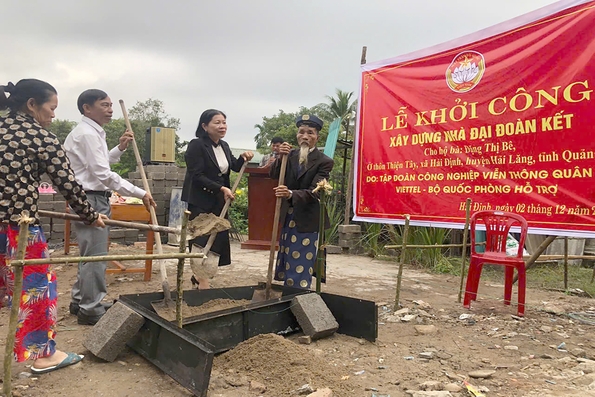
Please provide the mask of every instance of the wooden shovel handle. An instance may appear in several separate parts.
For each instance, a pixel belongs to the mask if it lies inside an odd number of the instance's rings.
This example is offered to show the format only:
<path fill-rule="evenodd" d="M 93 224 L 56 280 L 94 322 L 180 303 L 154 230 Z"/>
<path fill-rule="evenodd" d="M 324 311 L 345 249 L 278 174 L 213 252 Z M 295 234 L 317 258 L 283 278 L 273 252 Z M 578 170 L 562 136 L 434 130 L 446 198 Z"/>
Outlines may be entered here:
<path fill-rule="evenodd" d="M 273 229 L 272 233 L 270 251 L 268 269 L 266 286 L 265 293 L 265 299 L 270 299 L 273 271 L 274 257 L 276 249 L 277 238 L 279 226 L 280 211 L 283 198 L 277 196 L 274 216 Z M 278 183 L 278 186 L 284 185 L 285 176 L 287 167 L 288 155 L 282 155 L 281 166 Z"/>
<path fill-rule="evenodd" d="M 232 188 L 232 193 L 235 193 L 239 185 L 241 178 L 242 177 L 248 162 L 245 161 L 240 170 Z M 206 245 L 203 251 L 204 254 L 207 254 L 214 243 L 217 233 L 211 233 Z M 229 208 L 231 203 L 231 199 L 227 199 L 219 217 L 224 218 Z"/>

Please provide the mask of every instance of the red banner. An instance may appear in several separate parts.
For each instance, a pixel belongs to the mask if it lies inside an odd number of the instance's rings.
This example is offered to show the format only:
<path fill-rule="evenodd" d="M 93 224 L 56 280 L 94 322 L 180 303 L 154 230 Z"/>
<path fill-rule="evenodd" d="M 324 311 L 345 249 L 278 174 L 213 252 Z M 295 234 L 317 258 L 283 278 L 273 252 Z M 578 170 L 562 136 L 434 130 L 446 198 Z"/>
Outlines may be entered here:
<path fill-rule="evenodd" d="M 404 214 L 410 214 L 412 224 L 429 226 L 460 227 L 465 223 L 465 199 L 472 198 L 472 212 L 480 210 L 498 210 L 519 213 L 527 219 L 532 233 L 586 236 L 595 234 L 595 185 L 593 175 L 595 162 L 595 1 L 573 1 L 560 2 L 472 35 L 432 48 L 383 62 L 363 65 L 356 146 L 356 180 L 354 206 L 356 220 L 402 223 Z"/>

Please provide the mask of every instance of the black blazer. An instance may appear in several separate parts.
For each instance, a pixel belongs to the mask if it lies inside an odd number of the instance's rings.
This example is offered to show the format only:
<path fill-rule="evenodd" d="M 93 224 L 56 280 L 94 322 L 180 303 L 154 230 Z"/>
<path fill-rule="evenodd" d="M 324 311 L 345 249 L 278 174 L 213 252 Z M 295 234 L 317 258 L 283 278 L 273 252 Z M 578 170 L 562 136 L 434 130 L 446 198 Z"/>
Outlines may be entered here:
<path fill-rule="evenodd" d="M 283 223 L 288 209 L 291 203 L 294 209 L 294 219 L 298 232 L 319 232 L 319 226 L 320 209 L 319 200 L 319 193 L 312 192 L 318 182 L 323 179 L 328 179 L 334 164 L 333 160 L 315 148 L 308 156 L 307 167 L 302 167 L 301 173 L 299 170 L 299 150 L 295 149 L 290 152 L 287 164 L 287 168 L 285 178 L 285 184 L 292 192 L 292 198 L 289 200 L 283 200 L 281 210 L 280 218 Z M 278 158 L 273 164 L 269 172 L 270 177 L 275 178 L 279 178 L 281 163 L 281 158 Z M 329 227 L 328 217 L 325 213 L 325 228 Z"/>
<path fill-rule="evenodd" d="M 222 140 L 219 141 L 229 164 L 229 170 L 225 173 L 221 172 L 215 156 L 212 140 L 207 137 L 194 139 L 189 143 L 185 156 L 187 168 L 181 198 L 181 200 L 194 205 L 199 212 L 212 212 L 218 214 L 223 207 L 224 203 L 223 193 L 219 190 L 223 186 L 230 188 L 230 170 L 237 172 L 241 169 L 244 162 L 243 156 L 238 159 L 233 156 L 228 144 Z"/>

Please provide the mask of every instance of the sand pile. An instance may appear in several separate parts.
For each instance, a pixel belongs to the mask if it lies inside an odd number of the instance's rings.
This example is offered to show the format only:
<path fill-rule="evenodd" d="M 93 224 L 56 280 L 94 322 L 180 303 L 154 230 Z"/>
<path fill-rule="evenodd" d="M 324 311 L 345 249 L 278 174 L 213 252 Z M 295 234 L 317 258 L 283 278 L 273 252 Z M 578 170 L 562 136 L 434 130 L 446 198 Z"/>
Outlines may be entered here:
<path fill-rule="evenodd" d="M 350 374 L 346 368 L 336 367 L 324 360 L 313 355 L 307 348 L 274 334 L 262 334 L 241 343 L 231 350 L 215 358 L 214 366 L 220 371 L 229 373 L 235 371 L 251 380 L 260 382 L 267 386 L 265 395 L 278 397 L 298 395 L 294 391 L 307 383 L 314 389 L 327 387 L 332 389 L 335 397 L 361 397 L 365 391 L 356 388 L 350 379 L 345 377 Z"/>
<path fill-rule="evenodd" d="M 183 303 L 182 314 L 183 318 L 187 318 L 232 308 L 246 306 L 252 302 L 249 300 L 216 299 L 205 302 L 204 304 L 197 306 L 191 306 Z M 175 320 L 175 306 L 168 309 L 163 308 L 159 311 L 159 315 L 169 321 Z"/>

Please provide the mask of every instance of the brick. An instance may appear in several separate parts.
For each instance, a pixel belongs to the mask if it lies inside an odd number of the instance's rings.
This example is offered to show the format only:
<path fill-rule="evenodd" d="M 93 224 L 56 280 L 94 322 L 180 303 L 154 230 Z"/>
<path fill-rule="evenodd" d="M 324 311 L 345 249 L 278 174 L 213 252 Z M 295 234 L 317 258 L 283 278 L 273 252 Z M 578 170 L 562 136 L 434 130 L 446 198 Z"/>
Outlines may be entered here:
<path fill-rule="evenodd" d="M 178 183 L 177 179 L 175 180 L 166 180 L 165 183 L 165 187 L 178 187 Z"/>
<path fill-rule="evenodd" d="M 147 179 L 152 180 L 158 181 L 159 180 L 164 180 L 165 178 L 165 173 L 163 172 L 151 172 L 147 173 Z"/>
<path fill-rule="evenodd" d="M 359 225 L 339 225 L 338 228 L 338 232 L 341 233 L 361 233 L 361 226 Z"/>
<path fill-rule="evenodd" d="M 291 308 L 292 313 L 294 314 L 305 335 L 310 336 L 313 340 L 318 339 L 332 335 L 338 329 L 339 325 L 333 315 L 319 295 L 315 293 L 307 293 L 293 297 Z"/>
<path fill-rule="evenodd" d="M 116 239 L 124 239 L 126 236 L 125 229 L 110 229 L 109 233 L 109 237 L 112 241 Z"/>
<path fill-rule="evenodd" d="M 345 239 L 339 238 L 339 239 L 338 243 L 340 247 L 345 248 L 351 248 L 358 245 L 359 244 L 359 240 L 357 239 Z"/>
<path fill-rule="evenodd" d="M 88 334 L 86 340 L 82 343 L 89 351 L 97 357 L 109 362 L 113 362 L 117 357 L 119 353 L 123 351 L 127 342 L 140 330 L 145 321 L 144 317 L 120 302 L 116 302 L 102 317 Z"/>
<path fill-rule="evenodd" d="M 176 181 L 177 179 L 177 173 L 170 171 L 169 171 L 165 173 L 165 179 L 167 180 Z"/>
<path fill-rule="evenodd" d="M 148 165 L 144 167 L 145 172 L 165 172 L 166 170 L 166 166 L 162 165 Z M 138 168 L 137 171 L 139 171 Z"/>
<path fill-rule="evenodd" d="M 342 254 L 342 249 L 340 246 L 332 245 L 326 245 L 326 253 L 329 254 Z"/>
<path fill-rule="evenodd" d="M 361 237 L 361 233 L 339 233 L 339 238 L 341 238 L 347 240 L 359 240 Z"/>
<path fill-rule="evenodd" d="M 54 201 L 53 203 L 53 207 L 54 211 L 59 212 L 64 212 L 66 209 L 66 202 L 64 201 Z"/>
<path fill-rule="evenodd" d="M 52 232 L 62 232 L 62 234 L 65 230 L 65 224 L 52 224 Z"/>
<path fill-rule="evenodd" d="M 163 194 L 166 192 L 166 188 L 165 187 L 157 186 L 152 186 L 151 188 L 151 192 L 153 195 L 156 194 Z"/>
<path fill-rule="evenodd" d="M 128 173 L 128 179 L 142 179 L 141 174 L 142 173 L 133 171 Z"/>
<path fill-rule="evenodd" d="M 53 202 L 49 201 L 39 201 L 38 204 L 38 209 L 41 210 L 49 211 L 53 211 Z"/>
<path fill-rule="evenodd" d="M 136 240 L 137 239 L 139 234 L 138 230 L 132 229 L 125 229 L 125 235 L 126 239 L 132 239 Z"/>
<path fill-rule="evenodd" d="M 53 201 L 53 194 L 39 194 L 39 202 L 44 202 Z"/>

